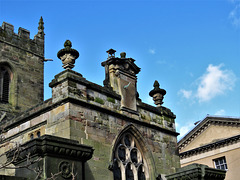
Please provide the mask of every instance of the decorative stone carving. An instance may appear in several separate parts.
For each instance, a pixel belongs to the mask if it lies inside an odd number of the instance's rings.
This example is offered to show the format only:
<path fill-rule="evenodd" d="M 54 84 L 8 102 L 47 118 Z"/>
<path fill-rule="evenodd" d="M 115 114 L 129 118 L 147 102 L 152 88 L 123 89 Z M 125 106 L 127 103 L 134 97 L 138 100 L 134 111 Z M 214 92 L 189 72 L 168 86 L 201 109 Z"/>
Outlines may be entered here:
<path fill-rule="evenodd" d="M 61 172 L 61 176 L 66 179 L 71 178 L 72 174 L 72 170 L 71 165 L 70 163 L 66 161 L 63 161 L 59 163 L 59 172 Z"/>
<path fill-rule="evenodd" d="M 62 67 L 66 69 L 72 69 L 74 67 L 75 61 L 79 56 L 79 52 L 76 50 L 71 48 L 72 46 L 72 44 L 70 40 L 66 40 L 64 44 L 64 46 L 65 48 L 60 50 L 57 54 L 57 57 L 62 60 L 63 65 Z"/>
<path fill-rule="evenodd" d="M 165 90 L 160 88 L 159 86 L 160 86 L 157 80 L 155 80 L 153 87 L 154 85 L 154 89 L 150 91 L 149 95 L 152 97 L 153 97 L 154 103 L 155 104 L 159 107 L 163 104 L 163 100 L 164 96 L 166 93 L 166 91 Z"/>
<path fill-rule="evenodd" d="M 70 140 L 63 138 L 58 137 L 49 135 L 44 135 L 40 137 L 27 142 L 21 146 L 26 147 L 20 153 L 19 157 L 17 159 L 16 163 L 21 160 L 26 159 L 26 158 L 29 153 L 33 156 L 45 156 L 43 155 L 54 156 L 60 158 L 65 158 L 77 160 L 84 162 L 92 158 L 93 151 L 94 151 L 92 147 L 82 145 L 77 142 L 79 141 Z M 11 159 L 14 155 L 14 150 L 8 152 L 8 158 Z"/>

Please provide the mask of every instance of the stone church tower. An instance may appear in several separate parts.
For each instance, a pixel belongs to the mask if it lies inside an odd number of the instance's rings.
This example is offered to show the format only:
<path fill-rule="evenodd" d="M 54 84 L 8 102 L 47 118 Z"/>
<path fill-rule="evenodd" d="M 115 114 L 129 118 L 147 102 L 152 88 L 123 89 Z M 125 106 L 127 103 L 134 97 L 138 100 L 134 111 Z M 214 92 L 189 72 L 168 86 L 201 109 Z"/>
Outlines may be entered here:
<path fill-rule="evenodd" d="M 4 22 L 0 30 L 0 68 L 1 86 L 0 90 L 1 126 L 0 154 L 7 154 L 0 157 L 0 168 L 2 163 L 12 161 L 11 166 L 20 167 L 29 167 L 14 170 L 0 169 L 0 173 L 11 179 L 12 175 L 17 178 L 44 179 L 56 176 L 61 179 L 98 180 L 145 180 L 164 179 L 165 175 L 173 173 L 180 167 L 177 145 L 177 133 L 175 127 L 175 117 L 171 110 L 161 105 L 166 91 L 161 89 L 158 82 L 154 82 L 154 88 L 149 95 L 153 97 L 156 107 L 145 103 L 138 97 L 137 86 L 137 74 L 141 71 L 133 59 L 127 57 L 125 52 L 121 53 L 119 57 L 115 56 L 116 51 L 112 49 L 107 51 L 106 60 L 102 62 L 105 72 L 104 86 L 96 84 L 85 79 L 83 75 L 73 70 L 74 64 L 79 56 L 78 51 L 72 48 L 72 43 L 68 39 L 64 44 L 64 48 L 57 53 L 57 57 L 62 61 L 64 70 L 55 76 L 49 85 L 52 89 L 52 98 L 43 101 L 44 30 L 42 17 L 39 22 L 38 33 L 33 40 L 29 39 L 29 31 L 19 27 L 19 34 L 14 34 L 12 25 Z M 18 153 L 18 157 L 14 156 L 16 147 L 10 142 L 17 142 L 23 148 Z M 30 160 L 34 160 L 34 164 L 29 164 Z"/>
<path fill-rule="evenodd" d="M 43 19 L 41 18 L 39 22 L 38 32 L 34 39 L 30 39 L 30 33 L 28 30 L 21 28 L 18 29 L 18 34 L 14 34 L 14 26 L 8 23 L 4 22 L 0 28 L 0 105 L 1 121 L 4 120 L 4 117 L 13 117 L 17 113 L 28 109 L 42 102 L 43 102 L 43 84 L 44 50 L 44 36 Z"/>

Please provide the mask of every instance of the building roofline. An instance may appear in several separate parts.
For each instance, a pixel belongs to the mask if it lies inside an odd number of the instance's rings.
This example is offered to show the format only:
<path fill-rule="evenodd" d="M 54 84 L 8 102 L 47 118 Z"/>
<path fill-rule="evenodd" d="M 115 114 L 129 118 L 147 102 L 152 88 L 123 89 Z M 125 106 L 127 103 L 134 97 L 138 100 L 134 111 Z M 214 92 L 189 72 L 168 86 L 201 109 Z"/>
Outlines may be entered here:
<path fill-rule="evenodd" d="M 125 120 L 129 122 L 132 122 L 138 124 L 142 124 L 147 127 L 154 129 L 155 129 L 164 133 L 169 134 L 174 136 L 178 136 L 180 134 L 175 131 L 149 123 L 132 118 L 118 112 L 95 105 L 84 101 L 68 97 L 56 103 L 52 103 L 52 99 L 49 99 L 38 105 L 24 112 L 17 117 L 15 118 L 11 121 L 5 122 L 3 131 L 5 132 L 12 128 L 16 127 L 16 126 L 29 120 L 40 115 L 57 107 L 63 104 L 68 103 L 70 102 L 75 104 L 82 105 L 91 109 L 94 109 L 101 112 L 105 112 L 112 115 L 120 118 Z M 3 142 L 7 141 L 8 139 L 7 137 Z"/>
<path fill-rule="evenodd" d="M 221 147 L 226 146 L 226 145 L 236 143 L 240 141 L 240 135 L 235 135 L 237 136 L 232 136 L 232 137 L 220 140 L 216 142 L 207 144 L 194 149 L 183 152 L 179 154 L 180 158 L 180 159 L 184 159 L 184 158 L 188 157 L 205 152 L 215 149 L 217 149 Z"/>
<path fill-rule="evenodd" d="M 221 116 L 212 116 L 208 115 L 199 123 L 191 130 L 182 138 L 178 141 L 178 145 L 179 149 L 180 150 L 191 142 L 200 134 L 207 129 L 210 125 L 214 124 L 218 125 L 233 126 L 239 126 L 240 124 L 240 119 L 239 117 Z"/>

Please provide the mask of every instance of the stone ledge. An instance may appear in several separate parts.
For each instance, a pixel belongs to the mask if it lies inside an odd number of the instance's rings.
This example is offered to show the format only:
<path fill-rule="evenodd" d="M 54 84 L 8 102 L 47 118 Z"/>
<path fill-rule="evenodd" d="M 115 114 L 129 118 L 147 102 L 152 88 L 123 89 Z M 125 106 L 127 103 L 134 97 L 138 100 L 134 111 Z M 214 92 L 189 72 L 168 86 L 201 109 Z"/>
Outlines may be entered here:
<path fill-rule="evenodd" d="M 114 98 L 118 100 L 121 100 L 121 96 L 117 94 L 113 91 L 110 89 L 91 82 L 82 77 L 82 75 L 81 74 L 69 69 L 68 69 L 66 70 L 65 70 L 56 75 L 54 79 L 49 83 L 49 87 L 53 88 L 55 86 L 62 83 L 63 82 L 67 80 L 70 80 L 74 82 L 78 83 L 82 85 L 85 85 L 87 89 L 91 89 L 103 94 L 104 94 L 110 97 Z"/>
<path fill-rule="evenodd" d="M 92 147 L 84 145 L 78 143 L 78 141 L 68 139 L 49 135 L 44 135 L 40 137 L 29 141 L 21 145 L 23 148 L 14 164 L 15 165 L 22 161 L 26 159 L 27 156 L 30 152 L 30 156 L 33 157 L 37 156 L 38 157 L 43 157 L 48 156 L 60 158 L 65 158 L 69 160 L 77 160 L 82 162 L 86 162 L 88 160 L 92 158 L 93 153 L 94 149 Z M 15 150 L 13 149 L 14 150 L 8 152 L 8 159 L 10 159 L 14 156 Z"/>
<path fill-rule="evenodd" d="M 197 164 L 195 163 L 178 169 L 176 173 L 172 174 L 166 176 L 167 180 L 183 179 L 200 180 L 224 180 L 226 175 L 226 171 L 224 170 L 217 169 L 208 167 L 207 165 Z"/>
<path fill-rule="evenodd" d="M 137 106 L 141 108 L 157 114 L 162 116 L 163 115 L 164 115 L 171 118 L 175 119 L 176 117 L 176 115 L 169 109 L 163 106 L 159 107 L 155 107 L 148 104 L 142 102 L 138 102 L 138 105 Z"/>

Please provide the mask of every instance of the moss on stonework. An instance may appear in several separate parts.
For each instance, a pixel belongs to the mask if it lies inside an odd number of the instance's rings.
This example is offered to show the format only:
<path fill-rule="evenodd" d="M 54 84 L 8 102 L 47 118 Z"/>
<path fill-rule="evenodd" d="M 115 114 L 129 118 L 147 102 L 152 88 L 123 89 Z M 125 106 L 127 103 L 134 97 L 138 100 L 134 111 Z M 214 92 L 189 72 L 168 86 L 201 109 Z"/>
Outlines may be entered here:
<path fill-rule="evenodd" d="M 104 100 L 98 97 L 97 97 L 93 100 L 96 102 L 103 105 L 104 104 Z"/>
<path fill-rule="evenodd" d="M 142 119 L 146 119 L 146 118 L 144 114 L 140 114 L 141 118 Z"/>
<path fill-rule="evenodd" d="M 167 143 L 171 140 L 167 137 L 163 137 L 163 142 L 165 143 Z"/>
<path fill-rule="evenodd" d="M 164 120 L 168 122 L 172 122 L 172 119 L 168 117 L 164 117 Z"/>
<path fill-rule="evenodd" d="M 70 81 L 68 82 L 69 86 L 76 88 L 77 86 L 75 82 Z"/>
<path fill-rule="evenodd" d="M 107 101 L 113 103 L 115 103 L 115 99 L 111 98 L 112 97 L 107 97 Z"/>
<path fill-rule="evenodd" d="M 163 121 L 162 118 L 161 118 L 157 116 L 155 116 L 157 117 L 153 119 L 153 121 L 161 125 L 163 125 Z"/>

